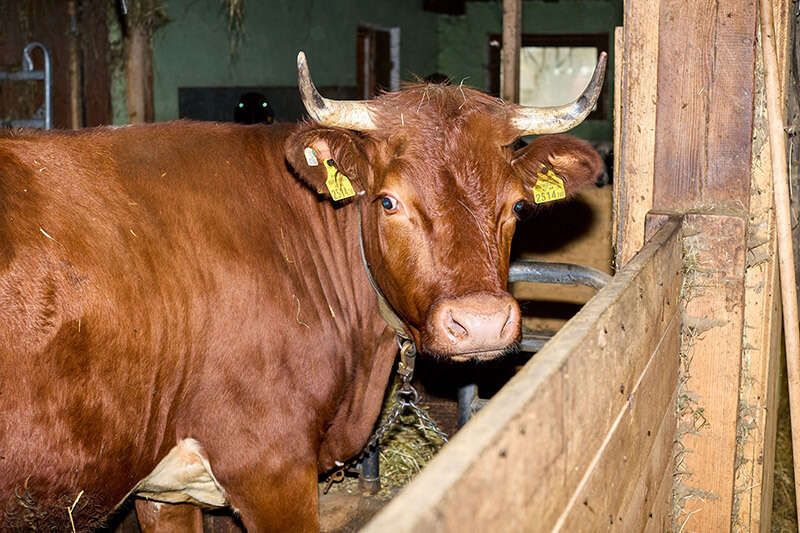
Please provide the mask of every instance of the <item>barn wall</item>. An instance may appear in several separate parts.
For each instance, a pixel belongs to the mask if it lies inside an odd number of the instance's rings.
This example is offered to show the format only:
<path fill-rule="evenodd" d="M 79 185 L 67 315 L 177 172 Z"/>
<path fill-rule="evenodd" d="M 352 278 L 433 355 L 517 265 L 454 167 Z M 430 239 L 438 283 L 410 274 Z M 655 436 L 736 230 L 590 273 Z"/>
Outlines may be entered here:
<path fill-rule="evenodd" d="M 237 62 L 229 61 L 229 37 L 227 25 L 219 0 L 171 0 L 165 4 L 171 21 L 155 34 L 153 51 L 155 114 L 158 121 L 178 118 L 178 88 L 184 86 L 291 86 L 296 84 L 296 54 L 301 49 L 307 53 L 315 82 L 323 86 L 355 86 L 356 27 L 361 23 L 401 27 L 401 73 L 403 79 L 411 79 L 412 73 L 424 76 L 436 70 L 437 30 L 437 14 L 422 11 L 422 2 L 376 2 L 368 0 L 341 0 L 329 2 L 314 0 L 297 0 L 293 2 L 245 2 L 244 37 Z"/>
<path fill-rule="evenodd" d="M 438 65 L 439 70 L 457 82 L 463 79 L 465 84 L 485 90 L 489 87 L 488 61 L 489 55 L 488 41 L 490 34 L 502 34 L 502 6 L 500 2 L 468 2 L 466 14 L 462 16 L 440 16 L 438 22 L 438 38 L 439 42 Z M 586 34 L 607 32 L 609 36 L 609 64 L 606 76 L 608 87 L 613 87 L 614 78 L 613 53 L 613 39 L 614 27 L 622 24 L 622 0 L 573 0 L 559 2 L 523 1 L 523 34 Z M 587 121 L 571 132 L 581 137 L 593 140 L 612 140 L 612 124 L 610 119 L 602 121 Z M 606 100 L 607 116 L 611 117 L 612 98 Z"/>

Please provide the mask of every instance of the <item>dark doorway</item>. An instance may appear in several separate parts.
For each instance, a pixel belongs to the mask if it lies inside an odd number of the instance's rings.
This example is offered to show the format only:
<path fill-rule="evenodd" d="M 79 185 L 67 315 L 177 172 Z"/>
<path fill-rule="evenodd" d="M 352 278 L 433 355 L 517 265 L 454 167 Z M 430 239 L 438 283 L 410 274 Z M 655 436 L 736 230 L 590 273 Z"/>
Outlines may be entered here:
<path fill-rule="evenodd" d="M 362 25 L 357 28 L 356 51 L 357 94 L 360 99 L 369 99 L 375 96 L 381 91 L 399 89 L 399 28 L 380 28 L 366 25 Z"/>

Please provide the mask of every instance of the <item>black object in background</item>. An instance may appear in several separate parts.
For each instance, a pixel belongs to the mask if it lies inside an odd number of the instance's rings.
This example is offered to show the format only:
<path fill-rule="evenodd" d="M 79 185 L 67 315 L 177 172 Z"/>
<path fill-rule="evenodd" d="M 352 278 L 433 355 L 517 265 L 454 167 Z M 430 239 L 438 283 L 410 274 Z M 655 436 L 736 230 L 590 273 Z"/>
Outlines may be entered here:
<path fill-rule="evenodd" d="M 297 85 L 292 86 L 216 87 L 182 87 L 178 89 L 179 109 L 179 117 L 188 119 L 225 122 L 230 122 L 234 120 L 234 114 L 242 94 L 250 92 L 256 92 L 264 95 L 273 111 L 275 122 L 296 122 L 306 117 L 305 109 L 299 95 Z M 354 86 L 346 87 L 322 86 L 318 90 L 328 98 L 349 100 L 356 99 L 356 90 Z"/>
<path fill-rule="evenodd" d="M 275 113 L 264 95 L 257 92 L 247 92 L 240 97 L 234 111 L 234 121 L 243 124 L 254 124 L 261 123 L 272 124 L 275 119 Z"/>

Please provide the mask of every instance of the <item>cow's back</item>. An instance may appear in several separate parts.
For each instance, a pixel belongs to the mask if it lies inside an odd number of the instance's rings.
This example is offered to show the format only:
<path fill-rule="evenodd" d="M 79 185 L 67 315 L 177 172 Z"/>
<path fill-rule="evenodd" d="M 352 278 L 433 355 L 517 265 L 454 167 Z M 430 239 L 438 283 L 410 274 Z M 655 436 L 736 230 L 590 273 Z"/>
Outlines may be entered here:
<path fill-rule="evenodd" d="M 0 449 L 8 456 L 0 458 L 0 494 L 8 511 L 7 525 L 42 525 L 52 516 L 63 525 L 67 508 L 76 502 L 83 525 L 100 518 L 130 490 L 175 443 L 174 437 L 197 388 L 189 380 L 204 380 L 214 365 L 224 376 L 225 366 L 208 364 L 206 358 L 258 345 L 260 332 L 253 325 L 262 291 L 279 291 L 263 273 L 279 278 L 287 266 L 273 242 L 289 207 L 284 200 L 265 206 L 265 191 L 273 186 L 276 200 L 296 195 L 299 184 L 288 178 L 281 152 L 285 128 L 249 128 L 193 123 L 0 138 Z"/>

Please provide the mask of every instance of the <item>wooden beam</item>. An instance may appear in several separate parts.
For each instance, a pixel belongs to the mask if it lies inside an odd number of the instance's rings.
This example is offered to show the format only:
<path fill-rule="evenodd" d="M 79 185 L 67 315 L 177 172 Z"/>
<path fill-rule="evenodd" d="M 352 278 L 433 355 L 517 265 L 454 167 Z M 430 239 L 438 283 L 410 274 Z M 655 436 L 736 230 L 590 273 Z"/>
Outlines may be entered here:
<path fill-rule="evenodd" d="M 520 58 L 521 38 L 522 4 L 521 0 L 503 0 L 503 25 L 501 59 L 501 66 L 503 75 L 501 91 L 501 98 L 507 102 L 519 103 L 520 77 Z"/>
<path fill-rule="evenodd" d="M 734 474 L 736 465 L 738 406 L 744 309 L 744 286 L 746 218 L 734 215 L 690 214 L 684 217 L 684 312 L 681 354 L 682 372 L 678 395 L 679 422 L 678 441 L 682 452 L 677 461 L 675 500 L 677 511 L 674 530 L 689 531 L 730 531 L 734 490 Z"/>
<path fill-rule="evenodd" d="M 68 65 L 69 87 L 69 127 L 73 129 L 77 129 L 82 127 L 82 118 L 81 114 L 82 102 L 82 97 L 81 90 L 82 84 L 80 64 L 79 39 L 78 30 L 78 17 L 76 4 L 76 0 L 68 0 L 67 5 L 67 13 L 69 18 L 68 41 Z"/>
<path fill-rule="evenodd" d="M 778 384 L 781 350 L 780 300 L 778 293 L 777 247 L 772 186 L 772 174 L 765 114 L 755 111 L 753 129 L 752 167 L 745 281 L 745 307 L 742 361 L 742 374 L 739 398 L 739 415 L 735 481 L 733 526 L 740 531 L 770 531 L 776 428 L 778 408 Z M 788 25 L 791 0 L 777 0 L 774 4 L 776 27 L 776 41 L 785 43 L 779 50 L 780 72 L 785 81 L 789 75 L 786 50 L 788 42 Z M 753 108 L 760 111 L 766 107 L 765 101 L 762 54 L 756 53 L 756 79 Z"/>
<path fill-rule="evenodd" d="M 644 249 L 557 334 L 492 400 L 363 531 L 458 531 L 467 523 L 471 529 L 549 531 L 556 525 L 566 527 L 580 516 L 582 530 L 600 530 L 629 516 L 632 523 L 650 519 L 639 514 L 636 492 L 642 468 L 653 468 L 651 486 L 660 486 L 662 467 L 671 471 L 671 424 L 668 413 L 673 411 L 677 365 L 679 306 L 682 267 L 679 220 L 668 220 Z M 657 508 L 663 513 L 666 498 Z M 607 479 L 614 489 L 603 488 Z M 596 513 L 586 512 L 589 504 Z"/>
<path fill-rule="evenodd" d="M 659 3 L 651 0 L 629 0 L 624 3 L 624 20 L 622 46 L 617 48 L 616 64 L 620 73 L 615 81 L 615 99 L 619 102 L 615 118 L 615 149 L 617 169 L 614 178 L 615 218 L 614 240 L 616 269 L 621 269 L 644 245 L 645 217 L 652 207 L 656 115 L 659 32 Z"/>
<path fill-rule="evenodd" d="M 660 0 L 658 75 L 657 126 L 655 158 L 654 208 L 666 210 L 713 209 L 723 208 L 746 210 L 750 192 L 750 169 L 756 21 L 757 17 L 756 0 L 696 0 L 688 10 L 685 0 Z"/>

